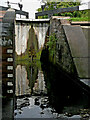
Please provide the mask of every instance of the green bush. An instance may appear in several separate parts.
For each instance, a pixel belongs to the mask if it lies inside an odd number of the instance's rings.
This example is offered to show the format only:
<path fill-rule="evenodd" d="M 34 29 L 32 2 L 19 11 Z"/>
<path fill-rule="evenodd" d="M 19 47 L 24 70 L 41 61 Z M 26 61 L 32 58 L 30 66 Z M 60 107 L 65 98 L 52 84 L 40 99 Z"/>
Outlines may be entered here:
<path fill-rule="evenodd" d="M 55 14 L 52 16 L 64 16 L 77 17 L 85 17 L 89 16 L 89 12 L 90 10 L 83 10 L 85 11 L 80 11 L 68 12 Z M 64 8 L 70 7 L 79 6 L 80 4 L 80 2 L 57 2 L 56 8 Z M 44 11 L 49 10 L 51 10 L 56 9 L 54 8 L 55 2 L 47 2 L 46 7 L 45 6 Z M 44 18 L 42 19 L 47 18 L 48 18 L 48 16 L 41 16 L 38 18 Z M 40 12 L 43 10 L 40 8 L 36 11 Z"/>

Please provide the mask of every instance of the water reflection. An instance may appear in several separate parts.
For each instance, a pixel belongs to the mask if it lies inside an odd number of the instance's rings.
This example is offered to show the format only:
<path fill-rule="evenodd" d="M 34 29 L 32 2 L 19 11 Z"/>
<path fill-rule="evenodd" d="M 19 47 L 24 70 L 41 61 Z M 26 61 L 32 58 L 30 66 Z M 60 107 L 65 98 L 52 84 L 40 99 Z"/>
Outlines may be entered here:
<path fill-rule="evenodd" d="M 18 96 L 28 94 L 30 93 L 29 82 L 29 80 L 27 78 L 27 74 L 25 66 L 18 65 L 16 68 L 16 93 L 15 91 L 16 96 Z"/>
<path fill-rule="evenodd" d="M 48 105 L 48 97 L 46 96 L 41 96 L 43 97 L 39 96 L 34 96 L 30 97 L 26 98 L 28 97 L 20 98 L 18 98 L 17 101 L 17 107 L 14 112 L 15 114 L 15 118 L 49 118 L 56 117 L 56 115 L 53 116 L 51 110 L 52 110 Z"/>
<path fill-rule="evenodd" d="M 43 94 L 41 93 L 46 94 L 47 94 L 47 90 L 45 86 L 44 76 L 42 71 L 39 70 L 38 73 L 38 77 L 35 82 L 33 89 L 33 93 L 36 94 Z"/>
<path fill-rule="evenodd" d="M 66 75 L 62 72 L 55 66 L 48 64 L 46 66 L 42 64 L 43 65 L 37 65 L 36 63 L 32 64 L 31 63 L 24 65 L 20 65 L 19 63 L 16 67 L 16 83 L 15 95 L 16 95 L 15 99 L 14 118 L 63 118 L 61 119 L 67 118 L 68 120 L 74 117 L 76 119 L 74 120 L 79 120 L 83 117 L 82 116 L 86 115 L 86 118 L 89 118 L 90 109 L 89 108 L 90 103 L 89 101 L 89 97 L 88 95 L 84 93 L 83 89 L 78 85 L 77 85 L 75 81 L 71 80 L 71 78 Z"/>
<path fill-rule="evenodd" d="M 28 95 L 28 94 L 32 95 L 36 95 L 47 94 L 47 91 L 45 85 L 44 77 L 43 72 L 36 67 L 36 68 L 32 66 L 31 65 L 28 69 L 27 67 L 28 70 L 27 71 L 25 66 L 17 65 L 16 70 L 16 93 L 15 91 L 16 95 L 17 96 Z"/>
<path fill-rule="evenodd" d="M 44 76 L 43 72 L 40 67 L 37 67 L 36 64 L 34 65 L 27 65 L 25 66 L 21 65 L 17 65 L 16 70 L 16 89 L 15 91 L 16 95 L 15 104 L 15 108 L 14 112 L 15 116 L 14 118 L 51 118 L 55 116 L 56 118 L 56 115 L 53 116 L 51 112 L 51 108 L 49 106 L 49 102 L 47 94 L 47 89 L 45 83 Z"/>

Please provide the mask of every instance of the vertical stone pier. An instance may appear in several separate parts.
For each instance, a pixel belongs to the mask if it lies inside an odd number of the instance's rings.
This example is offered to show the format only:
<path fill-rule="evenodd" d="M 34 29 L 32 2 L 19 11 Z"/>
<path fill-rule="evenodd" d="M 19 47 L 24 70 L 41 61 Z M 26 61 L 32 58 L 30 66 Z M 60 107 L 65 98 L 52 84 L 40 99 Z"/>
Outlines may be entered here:
<path fill-rule="evenodd" d="M 15 12 L 14 10 L 10 8 L 10 9 L 7 10 L 5 15 L 4 16 L 2 20 L 2 30 L 0 38 L 0 41 L 2 41 L 1 44 L 2 54 L 1 52 L 2 56 L 2 93 L 3 99 L 5 96 L 5 99 L 2 100 L 7 102 L 3 103 L 2 108 L 2 119 L 8 118 L 11 119 L 13 118 L 13 107 L 14 101 L 13 103 L 14 91 L 14 85 L 15 77 L 14 62 L 15 45 L 15 30 L 14 26 L 16 25 L 14 25 L 15 19 Z"/>

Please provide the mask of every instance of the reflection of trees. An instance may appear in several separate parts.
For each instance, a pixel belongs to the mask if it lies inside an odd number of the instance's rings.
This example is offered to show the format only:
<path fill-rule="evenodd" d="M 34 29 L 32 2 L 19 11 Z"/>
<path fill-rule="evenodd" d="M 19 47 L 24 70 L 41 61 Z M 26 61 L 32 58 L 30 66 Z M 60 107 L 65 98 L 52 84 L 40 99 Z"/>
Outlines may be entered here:
<path fill-rule="evenodd" d="M 37 66 L 33 65 L 27 65 L 27 77 L 29 81 L 29 85 L 31 90 L 31 95 L 33 92 L 33 88 L 36 80 L 38 76 L 37 77 L 38 73 L 38 69 Z"/>

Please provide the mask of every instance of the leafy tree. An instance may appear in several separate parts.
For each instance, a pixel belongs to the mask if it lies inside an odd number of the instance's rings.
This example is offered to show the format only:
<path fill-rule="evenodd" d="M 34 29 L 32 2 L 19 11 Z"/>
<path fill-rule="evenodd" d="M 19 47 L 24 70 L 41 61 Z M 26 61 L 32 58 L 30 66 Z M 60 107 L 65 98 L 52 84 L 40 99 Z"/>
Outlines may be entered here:
<path fill-rule="evenodd" d="M 70 7 L 79 6 L 80 5 L 80 1 L 79 3 L 78 0 L 75 2 L 56 2 L 58 3 L 52 2 L 47 2 L 45 7 L 44 10 L 44 11 L 56 9 L 61 8 L 66 8 Z M 88 16 L 88 10 L 83 10 L 85 11 L 80 11 L 68 12 L 62 13 L 54 14 L 54 16 L 64 16 L 77 17 L 84 17 Z M 48 18 L 48 16 L 41 16 L 38 18 Z M 36 11 L 41 12 L 42 10 L 42 8 L 40 8 Z M 56 7 L 55 5 L 56 3 Z M 48 0 L 46 0 L 46 1 L 47 1 Z"/>

